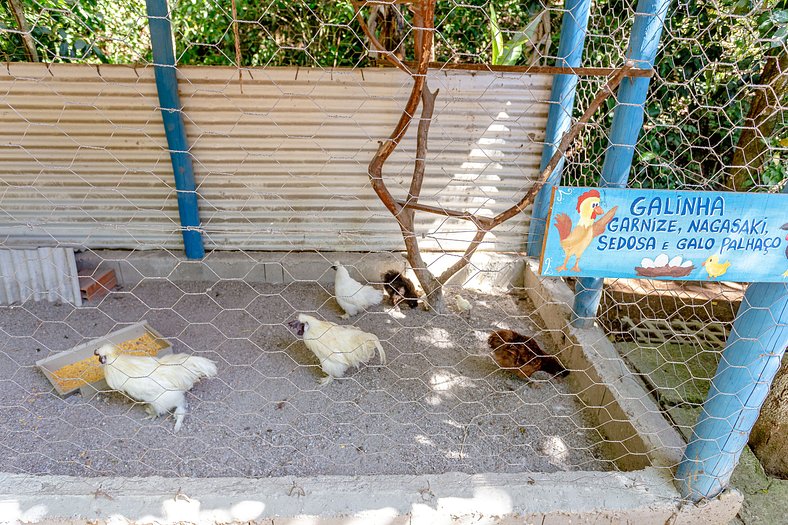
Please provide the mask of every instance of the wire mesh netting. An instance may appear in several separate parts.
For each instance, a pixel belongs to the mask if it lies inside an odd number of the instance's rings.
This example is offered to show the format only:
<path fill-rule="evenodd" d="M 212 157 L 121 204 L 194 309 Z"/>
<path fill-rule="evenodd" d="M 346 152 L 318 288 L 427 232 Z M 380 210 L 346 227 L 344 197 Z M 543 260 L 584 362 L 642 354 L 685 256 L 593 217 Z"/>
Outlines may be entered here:
<path fill-rule="evenodd" d="M 561 301 L 525 284 L 522 253 L 527 249 L 529 213 L 519 213 L 487 234 L 468 264 L 443 286 L 439 311 L 409 307 L 413 293 L 390 270 L 415 283 L 419 276 L 403 256 L 402 230 L 371 184 L 367 167 L 396 127 L 414 84 L 418 44 L 430 33 L 434 47 L 427 82 L 436 95 L 426 153 L 418 153 L 418 114 L 383 167 L 384 179 L 395 200 L 413 196 L 413 167 L 425 169 L 419 204 L 472 214 L 478 219 L 416 211 L 412 235 L 434 277 L 451 268 L 474 238 L 479 217 L 486 221 L 517 203 L 538 178 L 553 76 L 522 69 L 555 65 L 564 6 L 537 2 L 436 2 L 433 31 L 416 8 L 400 2 L 170 2 L 181 110 L 196 184 L 206 258 L 196 262 L 184 258 L 177 189 L 159 105 L 145 2 L 39 0 L 0 5 L 0 49 L 7 64 L 0 73 L 0 243 L 5 305 L 0 306 L 0 471 L 33 474 L 193 477 L 587 471 L 638 468 L 654 461 L 648 444 L 660 441 L 669 458 L 679 458 L 682 450 L 662 435 L 636 436 L 628 415 L 610 406 L 621 395 L 689 437 L 746 287 L 727 283 L 608 280 L 599 313 L 600 338 L 586 343 L 616 350 L 601 360 L 619 359 L 640 390 L 616 391 L 591 359 L 579 359 L 545 318 Z M 669 8 L 629 180 L 630 187 L 780 192 L 786 176 L 786 89 L 788 13 L 775 2 L 676 1 Z M 618 69 L 626 60 L 635 4 L 603 1 L 592 7 L 582 65 Z M 598 184 L 616 101 L 612 96 L 594 115 L 568 153 L 562 184 L 577 186 Z M 574 116 L 579 117 L 609 78 L 581 74 Z M 111 341 L 120 351 L 99 350 L 109 336 L 132 325 L 144 330 Z M 211 360 L 165 357 L 151 358 L 162 350 Z M 343 281 L 341 261 L 352 278 L 379 291 Z M 162 418 L 144 419 L 158 401 Z M 589 395 L 589 381 L 607 393 Z"/>

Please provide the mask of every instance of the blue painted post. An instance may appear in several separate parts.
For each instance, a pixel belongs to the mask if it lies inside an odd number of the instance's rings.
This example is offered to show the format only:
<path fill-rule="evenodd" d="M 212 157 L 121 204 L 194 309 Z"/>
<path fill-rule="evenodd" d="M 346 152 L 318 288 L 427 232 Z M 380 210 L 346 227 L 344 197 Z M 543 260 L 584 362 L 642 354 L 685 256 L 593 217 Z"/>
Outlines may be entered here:
<path fill-rule="evenodd" d="M 716 496 L 727 487 L 732 473 L 746 444 L 771 385 L 779 369 L 788 341 L 788 285 L 780 283 L 754 283 L 749 286 L 742 302 L 700 415 L 676 475 L 677 483 L 683 497 L 695 501 Z"/>
<path fill-rule="evenodd" d="M 173 41 L 167 4 L 167 0 L 146 0 L 158 97 L 175 179 L 180 220 L 186 256 L 190 259 L 202 259 L 205 253 L 200 228 L 197 196 L 192 163 L 181 113 L 176 74 Z"/>
<path fill-rule="evenodd" d="M 544 147 L 541 162 L 540 171 L 545 168 L 554 154 L 563 136 L 570 129 L 578 79 L 577 75 L 554 75 L 553 80 Z M 566 0 L 563 18 L 556 67 L 577 67 L 581 65 L 591 0 Z M 537 258 L 541 252 L 545 228 L 545 219 L 548 212 L 552 187 L 559 183 L 564 165 L 563 157 L 536 197 L 533 205 L 528 237 L 527 254 Z"/>
<path fill-rule="evenodd" d="M 611 128 L 609 142 L 602 170 L 600 186 L 617 187 L 625 187 L 627 183 L 637 140 L 643 125 L 645 102 L 650 82 L 650 78 L 634 78 L 630 77 L 623 80 L 616 96 L 617 104 Z M 647 70 L 653 67 L 661 36 L 664 22 L 670 0 L 640 0 L 635 15 L 630 43 L 626 56 L 635 62 L 636 66 Z M 603 279 L 593 278 L 580 278 L 577 285 L 573 313 L 573 324 L 581 328 L 593 325 L 601 298 Z"/>

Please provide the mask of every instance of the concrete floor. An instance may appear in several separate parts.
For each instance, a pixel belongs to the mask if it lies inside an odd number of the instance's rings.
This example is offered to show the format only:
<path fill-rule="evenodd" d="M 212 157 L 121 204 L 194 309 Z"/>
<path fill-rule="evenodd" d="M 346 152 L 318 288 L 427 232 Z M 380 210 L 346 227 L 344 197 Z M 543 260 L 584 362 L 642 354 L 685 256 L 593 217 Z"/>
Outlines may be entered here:
<path fill-rule="evenodd" d="M 172 283 L 163 279 L 146 279 L 78 309 L 67 304 L 32 303 L 0 309 L 0 472 L 89 476 L 264 477 L 280 476 L 524 472 L 612 469 L 612 464 L 598 456 L 598 436 L 563 378 L 525 383 L 498 369 L 488 354 L 485 338 L 498 326 L 533 334 L 530 303 L 508 296 L 462 293 L 475 304 L 470 320 L 453 313 L 440 316 L 417 309 L 400 316 L 378 307 L 351 322 L 380 336 L 390 362 L 384 367 L 376 362 L 322 388 L 316 357 L 283 325 L 299 312 L 315 312 L 327 320 L 344 323 L 328 287 L 316 283 L 250 284 L 240 281 Z M 189 395 L 190 410 L 180 434 L 172 434 L 173 419 L 145 420 L 143 407 L 114 392 L 86 400 L 78 394 L 60 398 L 34 362 L 142 319 L 147 321 L 173 343 L 175 351 L 203 355 L 218 362 L 219 377 L 198 384 Z"/>

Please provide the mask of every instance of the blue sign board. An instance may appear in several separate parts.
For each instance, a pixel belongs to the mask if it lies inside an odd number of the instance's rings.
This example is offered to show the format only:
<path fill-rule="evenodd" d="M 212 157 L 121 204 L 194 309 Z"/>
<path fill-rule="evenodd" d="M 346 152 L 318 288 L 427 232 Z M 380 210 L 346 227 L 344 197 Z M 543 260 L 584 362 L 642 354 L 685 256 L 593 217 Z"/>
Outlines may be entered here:
<path fill-rule="evenodd" d="M 765 194 L 600 188 L 554 187 L 539 272 L 547 276 L 623 277 L 677 280 L 704 280 L 744 282 L 788 282 L 788 194 Z"/>

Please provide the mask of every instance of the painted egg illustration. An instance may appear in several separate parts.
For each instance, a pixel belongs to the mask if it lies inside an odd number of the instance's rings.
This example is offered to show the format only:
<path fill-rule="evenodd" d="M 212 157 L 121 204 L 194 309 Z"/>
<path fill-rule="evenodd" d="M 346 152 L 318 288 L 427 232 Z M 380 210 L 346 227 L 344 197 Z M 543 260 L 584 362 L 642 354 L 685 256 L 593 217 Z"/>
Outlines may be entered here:
<path fill-rule="evenodd" d="M 657 267 L 665 266 L 669 263 L 669 259 L 668 255 L 663 253 L 658 256 L 657 257 L 654 261 L 654 265 Z"/>

